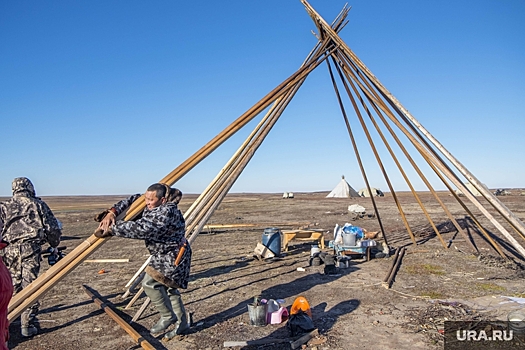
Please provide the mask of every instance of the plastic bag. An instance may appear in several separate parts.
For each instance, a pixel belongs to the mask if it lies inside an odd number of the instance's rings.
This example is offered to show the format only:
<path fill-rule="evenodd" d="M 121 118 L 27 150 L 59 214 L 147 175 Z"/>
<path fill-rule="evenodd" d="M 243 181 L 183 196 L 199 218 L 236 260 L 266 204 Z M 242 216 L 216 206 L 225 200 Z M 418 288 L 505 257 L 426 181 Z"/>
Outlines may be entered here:
<path fill-rule="evenodd" d="M 312 319 L 306 313 L 301 310 L 295 314 L 290 315 L 286 324 L 286 327 L 291 337 L 299 335 L 310 332 L 315 329 Z"/>
<path fill-rule="evenodd" d="M 342 228 L 340 225 L 336 224 L 334 228 L 334 242 L 335 244 L 340 245 L 343 243 L 342 236 Z"/>
<path fill-rule="evenodd" d="M 346 223 L 343 227 L 343 232 L 348 233 L 352 233 L 356 235 L 357 240 L 361 239 L 365 236 L 364 235 L 363 229 L 357 226 L 354 226 L 350 224 Z"/>

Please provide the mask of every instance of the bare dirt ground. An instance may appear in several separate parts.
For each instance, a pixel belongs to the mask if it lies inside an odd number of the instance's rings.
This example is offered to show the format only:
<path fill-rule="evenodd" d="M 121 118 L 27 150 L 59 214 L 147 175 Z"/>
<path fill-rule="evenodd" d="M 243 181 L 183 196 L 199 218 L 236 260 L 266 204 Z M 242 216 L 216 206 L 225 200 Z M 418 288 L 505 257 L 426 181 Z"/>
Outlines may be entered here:
<path fill-rule="evenodd" d="M 376 199 L 388 242 L 392 248 L 406 246 L 407 251 L 391 288 L 386 290 L 382 285 L 394 258 L 354 259 L 348 269 L 339 269 L 337 275 L 325 275 L 323 266 L 309 266 L 310 243 L 293 242 L 289 251 L 276 260 L 260 261 L 252 256 L 266 226 L 292 229 L 307 226 L 324 230 L 326 242 L 332 239 L 334 225 L 348 222 L 371 231 L 379 230 L 377 219 L 365 218 L 352 221 L 347 209 L 348 205 L 358 203 L 372 212 L 370 198 L 331 199 L 325 198 L 326 193 L 295 193 L 295 199 L 282 199 L 280 194 L 228 194 L 208 224 L 255 224 L 259 226 L 208 231 L 203 232 L 193 244 L 192 276 L 188 289 L 182 293 L 186 307 L 193 315 L 194 324 L 189 335 L 165 343 L 147 331 L 157 321 L 158 315 L 151 305 L 133 327 L 157 349 L 223 349 L 224 341 L 245 341 L 272 338 L 286 338 L 288 334 L 284 323 L 255 328 L 249 324 L 247 306 L 257 294 L 264 298 L 285 299 L 288 308 L 298 296 L 305 296 L 312 308 L 314 323 L 321 333 L 302 348 L 311 349 L 439 349 L 443 347 L 443 320 L 504 320 L 509 310 L 521 306 L 513 302 L 501 303 L 507 299 L 501 296 L 524 297 L 522 260 L 516 257 L 513 249 L 487 221 L 479 216 L 481 223 L 502 246 L 510 261 L 505 262 L 478 232 L 452 197 L 444 193 L 440 195 L 456 218 L 466 227 L 482 256 L 473 256 L 464 237 L 451 227 L 439 206 L 427 192 L 420 195 L 450 249 L 445 249 L 431 229 L 413 197 L 407 193 L 399 195 L 403 208 L 416 236 L 417 246 L 412 243 L 391 196 Z M 142 303 L 144 296 L 129 310 L 123 310 L 131 298 L 121 299 L 125 285 L 148 257 L 143 241 L 112 238 L 87 259 L 129 259 L 128 263 L 102 263 L 84 262 L 41 298 L 40 333 L 31 339 L 20 338 L 18 319 L 10 327 L 11 338 L 9 343 L 10 349 L 116 349 L 139 349 L 131 337 L 87 297 L 81 285 L 86 285 L 95 290 L 102 300 L 110 302 L 119 315 L 129 322 Z M 64 225 L 62 244 L 70 251 L 88 237 L 97 226 L 92 216 L 124 197 L 111 196 L 83 197 L 50 197 L 44 198 Z M 499 197 L 520 219 L 525 220 L 525 196 L 520 196 L 521 190 L 513 190 L 514 195 Z M 244 349 L 289 349 L 288 343 L 244 347 Z M 184 211 L 197 196 L 188 195 L 183 198 L 180 207 Z M 47 269 L 47 261 L 42 261 L 43 270 Z M 510 230 L 522 245 L 523 240 Z M 474 214 L 479 212 L 469 205 Z"/>

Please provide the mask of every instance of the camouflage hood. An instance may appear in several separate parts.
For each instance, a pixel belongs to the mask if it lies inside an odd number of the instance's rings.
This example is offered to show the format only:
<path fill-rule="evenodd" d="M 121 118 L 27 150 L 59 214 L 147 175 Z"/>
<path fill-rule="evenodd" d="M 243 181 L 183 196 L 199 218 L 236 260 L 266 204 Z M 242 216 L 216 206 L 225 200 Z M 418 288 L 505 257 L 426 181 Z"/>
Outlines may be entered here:
<path fill-rule="evenodd" d="M 12 188 L 13 196 L 18 195 L 20 195 L 30 197 L 35 197 L 36 193 L 34 187 L 32 183 L 28 178 L 24 177 L 18 177 L 20 178 L 15 178 L 12 183 Z"/>

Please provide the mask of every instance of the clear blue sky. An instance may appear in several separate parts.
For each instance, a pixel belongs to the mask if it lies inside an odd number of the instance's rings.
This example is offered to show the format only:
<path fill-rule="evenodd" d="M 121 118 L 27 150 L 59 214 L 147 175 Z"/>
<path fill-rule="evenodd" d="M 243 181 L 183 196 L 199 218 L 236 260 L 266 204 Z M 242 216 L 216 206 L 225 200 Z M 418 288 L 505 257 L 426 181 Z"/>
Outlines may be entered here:
<path fill-rule="evenodd" d="M 310 32 L 316 28 L 299 0 L 159 1 L 0 1 L 0 196 L 10 195 L 12 178 L 25 175 L 34 181 L 38 195 L 126 194 L 140 192 L 170 172 L 298 68 L 317 40 Z M 525 187 L 525 140 L 525 0 L 433 1 L 386 1 L 355 0 L 341 37 L 400 102 L 475 175 L 489 187 Z M 231 191 L 236 192 L 331 191 L 343 174 L 356 189 L 364 187 L 324 64 L 312 73 Z M 198 193 L 206 187 L 253 127 L 254 123 L 230 140 L 176 184 L 184 193 Z M 330 23 L 346 2 L 331 0 L 310 0 L 313 7 Z M 367 167 L 373 186 L 388 190 L 378 170 L 371 162 Z M 407 189 L 399 175 L 392 175 L 397 190 Z"/>

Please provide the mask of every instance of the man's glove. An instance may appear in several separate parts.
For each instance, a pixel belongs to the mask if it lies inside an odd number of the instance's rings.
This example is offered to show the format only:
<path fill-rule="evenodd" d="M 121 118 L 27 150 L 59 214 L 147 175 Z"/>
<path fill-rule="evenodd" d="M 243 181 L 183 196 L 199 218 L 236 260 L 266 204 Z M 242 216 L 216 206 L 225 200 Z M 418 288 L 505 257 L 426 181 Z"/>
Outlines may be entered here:
<path fill-rule="evenodd" d="M 94 220 L 98 222 L 101 222 L 107 214 L 108 214 L 109 210 L 106 210 L 98 214 L 94 217 Z"/>
<path fill-rule="evenodd" d="M 103 229 L 99 228 L 96 229 L 94 233 L 94 235 L 98 238 L 104 238 L 109 237 L 113 235 L 112 229 L 111 227 L 107 229 L 109 230 L 104 231 Z"/>
<path fill-rule="evenodd" d="M 47 253 L 47 254 L 48 263 L 51 267 L 64 257 L 64 255 L 61 250 L 55 247 L 48 247 L 48 249 L 44 252 Z M 63 247 L 60 249 L 64 249 L 67 247 Z"/>

